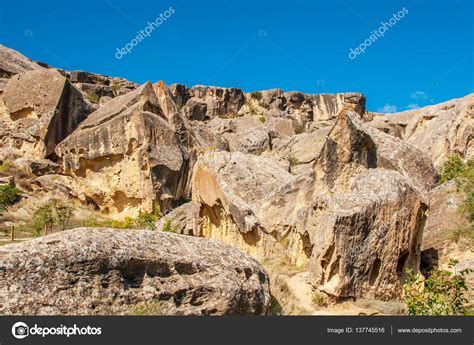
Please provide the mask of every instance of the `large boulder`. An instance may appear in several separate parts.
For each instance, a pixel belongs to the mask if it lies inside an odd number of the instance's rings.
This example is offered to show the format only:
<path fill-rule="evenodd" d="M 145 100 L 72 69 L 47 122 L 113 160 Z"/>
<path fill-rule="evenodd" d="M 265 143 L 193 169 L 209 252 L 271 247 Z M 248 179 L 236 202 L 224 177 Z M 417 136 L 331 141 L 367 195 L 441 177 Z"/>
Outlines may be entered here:
<path fill-rule="evenodd" d="M 474 94 L 470 94 L 463 98 L 451 100 L 440 104 L 394 114 L 385 115 L 377 117 L 368 124 L 392 135 L 397 136 L 412 145 L 416 147 L 428 156 L 433 162 L 436 168 L 440 168 L 449 156 L 454 155 L 458 155 L 471 160 L 474 156 Z"/>
<path fill-rule="evenodd" d="M 84 194 L 104 211 L 116 216 L 137 216 L 140 211 L 152 212 L 157 203 L 164 212 L 183 196 L 186 186 L 188 167 L 188 161 L 185 150 L 178 135 L 168 121 L 160 106 L 159 102 L 151 84 L 146 83 L 139 88 L 125 95 L 112 99 L 92 114 L 68 137 L 57 147 L 57 155 L 63 159 L 64 171 L 75 178 L 81 186 Z"/>
<path fill-rule="evenodd" d="M 115 314 L 128 315 L 138 313 L 189 315 L 267 314 L 270 309 L 269 277 L 258 262 L 235 249 L 215 241 L 173 234 L 140 230 L 88 229 L 83 228 L 57 233 L 39 239 L 1 247 L 0 252 L 0 313 L 10 315 L 94 315 Z"/>
<path fill-rule="evenodd" d="M 16 75 L 11 78 L 6 86 L 2 97 L 6 108 L 2 116 L 2 123 L 0 137 L 2 144 L 1 154 L 11 153 L 36 158 L 54 157 L 54 151 L 57 144 L 74 131 L 77 127 L 93 110 L 84 100 L 82 94 L 63 76 L 55 69 L 39 69 Z"/>

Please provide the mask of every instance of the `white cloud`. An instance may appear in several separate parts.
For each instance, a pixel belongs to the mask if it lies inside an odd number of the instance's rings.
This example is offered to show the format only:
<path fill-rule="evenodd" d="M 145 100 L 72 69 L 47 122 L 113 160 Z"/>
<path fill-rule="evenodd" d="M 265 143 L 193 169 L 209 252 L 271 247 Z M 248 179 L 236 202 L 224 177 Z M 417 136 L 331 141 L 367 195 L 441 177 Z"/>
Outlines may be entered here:
<path fill-rule="evenodd" d="M 423 91 L 414 91 L 416 92 L 412 93 L 411 98 L 415 100 L 427 99 L 428 97 L 428 95 Z"/>
<path fill-rule="evenodd" d="M 421 107 L 418 104 L 414 103 L 410 103 L 407 107 L 407 109 L 411 110 L 415 109 L 419 109 Z"/>
<path fill-rule="evenodd" d="M 387 103 L 383 106 L 384 107 L 378 109 L 377 111 L 381 113 L 389 114 L 390 113 L 396 113 L 397 111 L 397 106 L 395 105 L 391 105 Z"/>

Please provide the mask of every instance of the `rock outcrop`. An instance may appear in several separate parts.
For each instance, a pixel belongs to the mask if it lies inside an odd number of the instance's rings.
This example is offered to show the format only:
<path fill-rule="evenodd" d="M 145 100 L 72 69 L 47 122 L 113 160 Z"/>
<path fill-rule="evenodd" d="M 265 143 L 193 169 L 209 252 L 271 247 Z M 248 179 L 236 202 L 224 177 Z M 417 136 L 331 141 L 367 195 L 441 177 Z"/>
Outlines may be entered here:
<path fill-rule="evenodd" d="M 370 124 L 375 127 L 380 129 L 385 132 L 400 138 L 424 152 L 433 162 L 436 168 L 440 168 L 449 156 L 457 154 L 467 159 L 474 159 L 474 94 L 470 94 L 463 98 L 451 100 L 437 105 L 424 107 L 424 108 L 376 117 Z"/>
<path fill-rule="evenodd" d="M 24 56 L 18 52 L 4 46 L 0 44 L 0 78 L 9 78 L 13 75 L 39 69 L 44 69 L 39 64 Z"/>
<path fill-rule="evenodd" d="M 39 159 L 53 156 L 57 144 L 69 135 L 93 110 L 84 100 L 82 94 L 64 77 L 55 69 L 38 69 L 13 76 L 7 84 L 2 96 L 5 107 L 2 116 L 0 138 L 2 144 L 0 152 L 4 155 L 12 153 Z"/>
<path fill-rule="evenodd" d="M 388 299 L 400 296 L 402 275 L 406 267 L 416 268 L 420 259 L 420 244 L 427 206 L 415 184 L 395 162 L 400 160 L 399 155 L 385 157 L 385 145 L 400 145 L 400 142 L 393 143 L 388 135 L 379 132 L 384 138 L 373 138 L 370 131 L 353 112 L 342 112 L 314 163 L 312 173 L 295 178 L 271 158 L 233 153 L 209 153 L 198 161 L 193 176 L 193 199 L 199 206 L 199 218 L 195 234 L 225 241 L 260 259 L 268 259 L 285 252 L 291 263 L 309 270 L 312 284 L 328 294 L 338 297 L 372 297 Z M 405 144 L 404 148 L 409 152 L 415 149 Z"/>
<path fill-rule="evenodd" d="M 74 229 L 23 243 L 0 247 L 0 315 L 78 315 L 135 314 L 138 307 L 146 314 L 151 312 L 163 315 L 218 315 L 241 314 L 263 315 L 269 313 L 270 307 L 269 279 L 261 265 L 253 259 L 230 247 L 214 241 L 173 234 L 140 230 L 88 229 Z"/>
<path fill-rule="evenodd" d="M 152 212 L 155 204 L 159 204 L 163 212 L 169 209 L 184 194 L 187 177 L 188 161 L 178 136 L 161 109 L 156 95 L 151 84 L 147 83 L 139 88 L 127 94 L 111 100 L 98 110 L 90 115 L 79 127 L 58 146 L 56 154 L 63 159 L 64 171 L 78 181 L 85 195 L 106 213 L 122 216 L 137 216 L 140 211 Z"/>

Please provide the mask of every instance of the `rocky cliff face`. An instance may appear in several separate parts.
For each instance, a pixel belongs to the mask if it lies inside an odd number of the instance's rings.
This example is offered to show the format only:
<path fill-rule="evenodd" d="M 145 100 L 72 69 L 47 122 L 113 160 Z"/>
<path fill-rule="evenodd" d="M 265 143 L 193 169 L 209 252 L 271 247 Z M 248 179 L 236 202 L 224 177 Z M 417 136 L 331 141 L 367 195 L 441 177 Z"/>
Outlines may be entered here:
<path fill-rule="evenodd" d="M 448 157 L 456 154 L 471 160 L 474 156 L 474 95 L 471 94 L 463 98 L 456 99 L 434 106 L 430 106 L 415 110 L 408 111 L 401 113 L 376 117 L 370 124 L 373 126 L 402 139 L 424 152 L 434 163 L 437 168 L 441 167 Z"/>
<path fill-rule="evenodd" d="M 165 233 L 135 230 L 119 231 L 112 229 L 75 229 L 62 233 L 57 233 L 44 238 L 0 248 L 0 313 L 14 315 L 102 315 L 113 314 L 132 315 L 143 309 L 142 313 L 189 315 L 267 314 L 270 310 L 269 278 L 258 262 L 230 247 L 214 241 Z"/>
<path fill-rule="evenodd" d="M 425 269 L 436 251 L 442 264 L 450 251 L 462 254 L 462 266 L 473 262 L 466 247 L 448 245 L 445 241 L 445 211 L 455 219 L 455 211 L 450 207 L 452 186 L 439 185 L 439 169 L 449 155 L 458 154 L 465 159 L 473 159 L 473 95 L 417 110 L 383 116 L 365 111 L 365 96 L 359 93 L 307 94 L 276 89 L 246 93 L 239 89 L 203 86 L 166 85 L 161 81 L 139 85 L 123 80 L 80 71 L 64 71 L 38 65 L 17 53 L 0 46 L 0 159 L 29 171 L 28 197 L 21 201 L 24 209 L 37 209 L 35 195 L 65 195 L 96 207 L 100 216 L 118 220 L 156 211 L 158 206 L 163 215 L 156 228 L 224 242 L 252 256 L 271 268 L 272 286 L 284 292 L 282 282 L 300 290 L 294 300 L 317 291 L 337 300 L 352 298 L 400 299 L 405 268 Z M 156 297 L 164 302 L 166 313 L 207 314 L 246 313 L 263 314 L 268 311 L 268 287 L 262 269 L 246 256 L 209 240 L 145 233 L 116 234 L 109 230 L 80 230 L 76 236 L 72 232 L 5 248 L 3 253 L 7 258 L 3 296 L 12 296 L 8 313 L 69 313 L 77 303 L 81 313 L 126 313 L 130 304 Z M 17 298 L 29 295 L 21 280 L 20 265 L 26 265 L 28 273 L 44 264 L 46 268 L 33 278 L 46 279 L 49 299 L 59 298 L 62 304 L 24 305 Z M 186 265 L 193 273 L 180 272 L 179 255 L 217 267 L 220 271 L 195 271 L 195 264 Z M 147 276 L 149 267 L 162 267 L 163 253 L 167 267 L 174 267 L 166 277 Z M 50 251 L 78 270 L 70 271 L 46 258 Z M 131 284 L 128 278 L 137 274 L 140 290 L 127 291 L 123 284 Z M 4 179 L 20 187 L 22 174 L 3 175 Z M 73 256 L 83 252 L 89 260 L 86 267 Z M 88 286 L 67 283 L 82 280 L 93 283 Z M 107 306 L 95 301 L 103 297 L 112 304 Z M 59 278 L 60 284 L 44 278 L 49 275 Z M 145 252 L 145 263 L 133 255 Z M 77 295 L 96 296 L 81 302 Z M 183 290 L 175 290 L 171 282 L 183 285 Z M 6 215 L 15 221 L 15 214 L 26 214 L 18 211 Z M 115 244 L 116 252 L 109 248 L 107 240 Z M 188 278 L 201 287 L 195 291 Z M 22 253 L 23 249 L 32 258 L 30 263 Z M 224 262 L 229 254 L 232 260 L 227 266 Z M 66 296 L 76 296 L 68 303 Z M 58 286 L 66 286 L 64 294 Z M 108 286 L 99 286 L 106 279 Z"/>

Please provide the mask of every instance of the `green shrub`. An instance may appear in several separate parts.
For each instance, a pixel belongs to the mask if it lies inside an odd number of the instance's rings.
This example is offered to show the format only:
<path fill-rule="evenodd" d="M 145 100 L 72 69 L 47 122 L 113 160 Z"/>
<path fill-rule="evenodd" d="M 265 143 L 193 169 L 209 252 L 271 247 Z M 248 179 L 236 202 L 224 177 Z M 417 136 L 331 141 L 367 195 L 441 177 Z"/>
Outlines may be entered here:
<path fill-rule="evenodd" d="M 136 221 L 136 224 L 140 227 L 144 227 L 149 230 L 156 230 L 156 222 L 159 218 L 155 215 L 147 212 L 140 212 L 138 217 Z"/>
<path fill-rule="evenodd" d="M 460 205 L 459 210 L 466 218 L 469 224 L 465 229 L 456 229 L 453 235 L 453 239 L 459 239 L 458 235 L 466 236 L 474 240 L 474 160 L 469 160 L 465 162 L 458 156 L 450 156 L 442 168 L 441 182 L 445 182 L 453 179 L 456 183 L 458 191 L 463 194 L 464 198 L 463 203 Z"/>
<path fill-rule="evenodd" d="M 262 115 L 259 117 L 259 120 L 261 123 L 265 123 L 266 121 L 266 117 Z"/>
<path fill-rule="evenodd" d="M 441 170 L 441 180 L 440 182 L 442 183 L 458 178 L 463 174 L 465 166 L 460 156 L 456 155 L 449 157 L 447 161 L 444 164 Z"/>
<path fill-rule="evenodd" d="M 67 204 L 55 199 L 52 202 L 53 207 L 57 221 L 61 228 L 61 230 L 65 230 L 67 227 L 70 220 L 70 219 L 74 213 L 75 209 L 71 204 Z"/>
<path fill-rule="evenodd" d="M 97 218 L 93 217 L 88 217 L 90 218 L 83 219 L 81 222 L 83 227 L 103 227 L 104 225 L 104 224 L 98 221 Z"/>
<path fill-rule="evenodd" d="M 168 232 L 177 233 L 177 229 L 175 229 L 172 225 L 171 220 L 166 220 L 164 224 L 162 230 L 164 232 Z"/>
<path fill-rule="evenodd" d="M 37 209 L 33 216 L 33 223 L 37 234 L 41 234 L 40 233 L 42 229 L 48 230 L 52 230 L 56 220 L 53 209 L 53 205 L 50 201 L 42 206 Z"/>
<path fill-rule="evenodd" d="M 403 286 L 404 294 L 404 302 L 408 310 L 409 315 L 465 315 L 468 311 L 466 305 L 467 301 L 464 295 L 468 289 L 465 276 L 473 270 L 467 269 L 462 271 L 457 274 L 447 271 L 437 269 L 433 270 L 431 274 L 424 282 L 420 273 L 415 273 L 407 268 L 408 280 Z M 449 267 L 453 269 L 457 262 L 456 260 L 451 260 Z"/>
<path fill-rule="evenodd" d="M 20 190 L 10 185 L 0 185 L 0 212 L 6 211 L 7 209 L 18 201 L 21 194 Z"/>
<path fill-rule="evenodd" d="M 55 224 L 59 224 L 61 230 L 66 230 L 70 220 L 75 210 L 74 206 L 57 199 L 53 199 L 48 202 L 37 209 L 33 216 L 34 229 L 35 228 L 37 234 L 43 229 L 52 230 L 54 225 Z"/>

